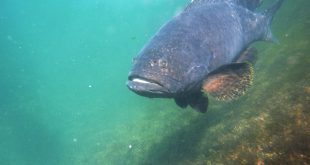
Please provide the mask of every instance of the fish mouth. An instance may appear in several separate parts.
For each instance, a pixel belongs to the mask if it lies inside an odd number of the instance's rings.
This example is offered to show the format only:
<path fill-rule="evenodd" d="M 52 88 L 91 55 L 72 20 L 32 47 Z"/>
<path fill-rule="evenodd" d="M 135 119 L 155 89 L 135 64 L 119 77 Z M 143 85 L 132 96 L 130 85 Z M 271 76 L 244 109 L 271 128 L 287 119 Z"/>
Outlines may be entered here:
<path fill-rule="evenodd" d="M 154 80 L 138 76 L 129 76 L 126 84 L 129 89 L 134 92 L 140 95 L 148 97 L 168 97 L 170 91 L 160 83 Z"/>

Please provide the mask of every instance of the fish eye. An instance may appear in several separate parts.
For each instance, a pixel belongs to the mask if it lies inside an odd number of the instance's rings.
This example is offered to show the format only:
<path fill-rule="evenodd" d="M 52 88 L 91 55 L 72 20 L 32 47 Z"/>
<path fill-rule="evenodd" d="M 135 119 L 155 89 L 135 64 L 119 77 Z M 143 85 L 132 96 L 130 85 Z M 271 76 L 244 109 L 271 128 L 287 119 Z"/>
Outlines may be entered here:
<path fill-rule="evenodd" d="M 152 67 L 156 65 L 157 63 L 157 61 L 156 60 L 152 60 L 151 59 L 150 64 Z"/>
<path fill-rule="evenodd" d="M 165 60 L 160 59 L 159 62 L 159 66 L 164 69 L 166 69 L 168 65 L 167 61 Z"/>

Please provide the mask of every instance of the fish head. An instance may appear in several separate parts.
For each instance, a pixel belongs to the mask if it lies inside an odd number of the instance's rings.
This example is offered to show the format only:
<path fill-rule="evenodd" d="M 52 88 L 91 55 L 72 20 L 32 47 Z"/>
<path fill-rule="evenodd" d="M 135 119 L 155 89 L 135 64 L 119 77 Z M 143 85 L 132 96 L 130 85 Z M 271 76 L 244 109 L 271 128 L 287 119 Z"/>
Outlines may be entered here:
<path fill-rule="evenodd" d="M 180 81 L 174 78 L 178 75 L 176 75 L 171 65 L 171 61 L 163 55 L 160 55 L 158 52 L 143 50 L 139 56 L 133 60 L 133 66 L 128 76 L 127 87 L 134 92 L 140 95 L 148 97 L 173 97 L 173 94 L 176 93 L 180 85 Z"/>
<path fill-rule="evenodd" d="M 170 44 L 171 45 L 175 45 L 170 47 L 169 44 L 158 45 L 153 46 L 152 42 L 147 46 L 145 47 L 133 61 L 133 66 L 129 74 L 127 82 L 127 87 L 134 92 L 140 95 L 148 97 L 172 98 L 176 97 L 180 94 L 197 87 L 201 81 L 206 70 L 205 67 L 199 67 L 204 66 L 197 63 L 193 62 L 194 57 L 188 54 L 189 53 L 182 48 L 178 48 L 174 46 L 178 44 Z"/>

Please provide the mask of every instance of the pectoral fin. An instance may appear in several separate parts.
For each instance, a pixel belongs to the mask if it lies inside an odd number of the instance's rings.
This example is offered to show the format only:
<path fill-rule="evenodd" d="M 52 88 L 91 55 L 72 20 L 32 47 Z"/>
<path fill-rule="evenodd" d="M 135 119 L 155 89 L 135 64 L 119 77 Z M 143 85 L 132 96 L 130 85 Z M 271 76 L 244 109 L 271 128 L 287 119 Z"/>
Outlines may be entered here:
<path fill-rule="evenodd" d="M 252 65 L 248 62 L 243 62 L 245 63 L 236 63 L 225 65 L 208 74 L 202 85 L 202 91 L 214 97 L 218 100 L 231 100 L 235 98 L 244 94 L 247 88 L 251 85 L 253 77 L 253 69 Z"/>

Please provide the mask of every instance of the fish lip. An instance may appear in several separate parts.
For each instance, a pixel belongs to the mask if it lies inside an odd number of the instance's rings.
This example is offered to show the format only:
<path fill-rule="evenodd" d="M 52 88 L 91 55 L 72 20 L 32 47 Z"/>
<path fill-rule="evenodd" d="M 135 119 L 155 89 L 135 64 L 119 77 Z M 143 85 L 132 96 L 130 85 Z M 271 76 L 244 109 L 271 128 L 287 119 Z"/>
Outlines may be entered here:
<path fill-rule="evenodd" d="M 158 82 L 147 78 L 135 75 L 130 75 L 128 78 L 126 85 L 132 91 L 140 95 L 148 97 L 166 97 L 169 95 L 170 91 L 170 90 L 165 87 L 165 86 Z"/>
<path fill-rule="evenodd" d="M 149 79 L 141 76 L 134 75 L 130 75 L 128 78 L 129 81 L 135 81 L 136 79 L 136 82 L 139 82 L 140 80 L 141 84 L 144 80 L 145 83 L 149 83 L 158 85 L 162 87 L 164 87 L 162 84 L 154 80 Z"/>

